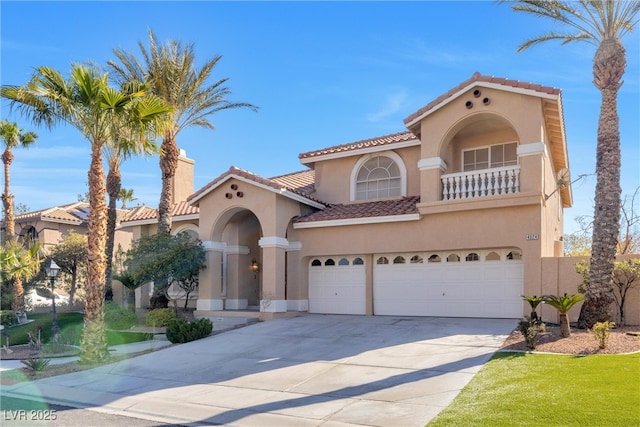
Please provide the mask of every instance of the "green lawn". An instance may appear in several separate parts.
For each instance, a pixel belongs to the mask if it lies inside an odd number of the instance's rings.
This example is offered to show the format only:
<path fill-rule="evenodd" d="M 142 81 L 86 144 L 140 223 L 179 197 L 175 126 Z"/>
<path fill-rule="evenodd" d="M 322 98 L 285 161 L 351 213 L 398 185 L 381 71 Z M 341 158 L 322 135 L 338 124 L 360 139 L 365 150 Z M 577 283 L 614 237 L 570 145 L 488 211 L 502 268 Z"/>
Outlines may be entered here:
<path fill-rule="evenodd" d="M 581 357 L 570 356 L 515 353 L 497 353 L 480 371 L 461 392 L 451 405 L 440 413 L 428 426 L 432 427 L 449 426 L 561 426 L 565 427 L 576 426 L 640 426 L 640 354 L 624 355 L 593 355 Z"/>
<path fill-rule="evenodd" d="M 51 313 L 42 313 L 38 314 L 28 314 L 28 319 L 34 321 L 29 323 L 8 328 L 3 331 L 9 334 L 9 345 L 29 344 L 28 332 L 35 332 L 38 326 L 42 326 L 41 335 L 41 339 L 42 343 L 48 343 L 51 337 L 51 328 L 52 318 Z M 59 328 L 64 337 L 69 340 L 75 345 L 79 345 L 82 333 L 83 321 L 84 317 L 82 313 L 74 312 L 57 314 Z M 137 332 L 107 331 L 107 341 L 109 345 L 115 345 L 143 341 L 153 339 L 153 334 Z M 6 345 L 6 337 L 2 335 L 2 345 Z"/>

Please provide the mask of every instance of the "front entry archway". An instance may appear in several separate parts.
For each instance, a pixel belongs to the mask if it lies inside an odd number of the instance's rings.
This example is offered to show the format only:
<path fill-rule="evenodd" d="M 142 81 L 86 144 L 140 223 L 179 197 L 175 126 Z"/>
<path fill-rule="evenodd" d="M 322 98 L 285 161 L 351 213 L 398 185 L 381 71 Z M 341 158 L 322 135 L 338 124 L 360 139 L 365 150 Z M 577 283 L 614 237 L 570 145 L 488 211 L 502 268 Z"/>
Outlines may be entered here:
<path fill-rule="evenodd" d="M 261 266 L 261 251 L 258 243 L 262 233 L 259 221 L 254 213 L 246 209 L 241 209 L 233 213 L 223 226 L 220 238 L 224 244 L 223 249 L 221 271 L 221 296 L 225 301 L 224 308 L 228 310 L 241 310 L 251 308 L 258 309 L 261 297 L 261 272 L 252 270 L 252 265 Z"/>

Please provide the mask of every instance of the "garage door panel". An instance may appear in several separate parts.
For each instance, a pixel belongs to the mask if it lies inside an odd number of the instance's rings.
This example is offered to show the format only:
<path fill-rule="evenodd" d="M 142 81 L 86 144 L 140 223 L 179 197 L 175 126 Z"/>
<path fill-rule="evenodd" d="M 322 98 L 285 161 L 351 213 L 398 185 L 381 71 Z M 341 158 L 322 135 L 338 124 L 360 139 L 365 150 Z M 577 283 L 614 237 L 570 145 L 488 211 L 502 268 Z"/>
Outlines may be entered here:
<path fill-rule="evenodd" d="M 520 260 L 508 260 L 506 256 L 511 250 L 503 250 L 501 260 L 490 260 L 466 261 L 463 255 L 460 262 L 444 262 L 448 254 L 441 254 L 442 263 L 395 264 L 374 265 L 374 314 L 428 316 L 513 318 L 521 317 L 522 311 L 523 268 Z M 410 260 L 411 254 L 394 254 L 392 255 L 381 255 L 393 260 L 400 255 Z M 484 253 L 496 252 L 492 250 Z"/>
<path fill-rule="evenodd" d="M 364 265 L 326 265 L 310 266 L 309 277 L 309 312 L 313 313 L 334 314 L 365 314 L 366 310 L 365 277 Z M 333 257 L 334 261 L 341 257 Z"/>

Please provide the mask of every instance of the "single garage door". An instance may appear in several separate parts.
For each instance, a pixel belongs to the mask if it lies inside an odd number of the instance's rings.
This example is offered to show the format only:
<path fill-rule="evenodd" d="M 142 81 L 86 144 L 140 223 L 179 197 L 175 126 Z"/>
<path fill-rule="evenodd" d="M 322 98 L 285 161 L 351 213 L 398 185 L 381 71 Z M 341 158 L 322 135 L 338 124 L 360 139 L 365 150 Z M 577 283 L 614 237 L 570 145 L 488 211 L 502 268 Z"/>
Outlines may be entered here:
<path fill-rule="evenodd" d="M 337 256 L 312 259 L 309 269 L 309 312 L 313 313 L 336 314 L 365 314 L 366 307 L 365 272 L 363 258 L 356 256 Z"/>
<path fill-rule="evenodd" d="M 375 255 L 374 276 L 374 314 L 383 315 L 438 316 L 451 317 L 506 318 L 520 318 L 523 313 L 522 295 L 523 291 L 523 269 L 521 251 L 514 249 L 478 250 L 438 253 L 398 254 Z"/>

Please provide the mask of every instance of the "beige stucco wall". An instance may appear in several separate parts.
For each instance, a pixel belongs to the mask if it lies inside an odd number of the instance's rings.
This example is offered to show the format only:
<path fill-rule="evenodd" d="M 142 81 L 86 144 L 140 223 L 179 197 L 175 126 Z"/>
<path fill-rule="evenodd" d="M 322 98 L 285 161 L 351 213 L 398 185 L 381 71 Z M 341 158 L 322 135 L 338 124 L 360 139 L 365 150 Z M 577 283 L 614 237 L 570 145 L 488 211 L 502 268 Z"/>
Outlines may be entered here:
<path fill-rule="evenodd" d="M 582 276 L 576 272 L 575 265 L 582 260 L 588 260 L 588 257 L 556 257 L 552 258 L 542 258 L 542 268 L 541 287 L 540 292 L 527 295 L 542 295 L 546 294 L 561 295 L 565 293 L 572 294 L 577 293 L 578 287 L 582 280 Z M 625 304 L 625 321 L 626 325 L 640 325 L 640 285 L 629 290 Z M 542 305 L 541 312 L 543 319 L 549 319 L 554 322 L 558 321 L 557 311 L 551 307 Z M 577 321 L 582 303 L 578 303 L 570 310 L 569 315 L 571 322 Z M 616 260 L 620 260 L 640 257 L 637 255 L 620 256 Z M 616 307 L 612 307 L 612 312 L 617 313 Z"/>
<path fill-rule="evenodd" d="M 419 175 L 417 169 L 417 165 L 420 158 L 420 146 L 412 146 L 399 149 L 363 154 L 356 154 L 352 156 L 321 161 L 314 163 L 315 179 L 315 185 L 316 191 L 314 197 L 325 202 L 337 204 L 351 203 L 351 178 L 354 168 L 358 162 L 364 156 L 371 156 L 380 155 L 390 151 L 400 156 L 407 171 L 407 196 L 420 195 L 420 186 Z"/>

